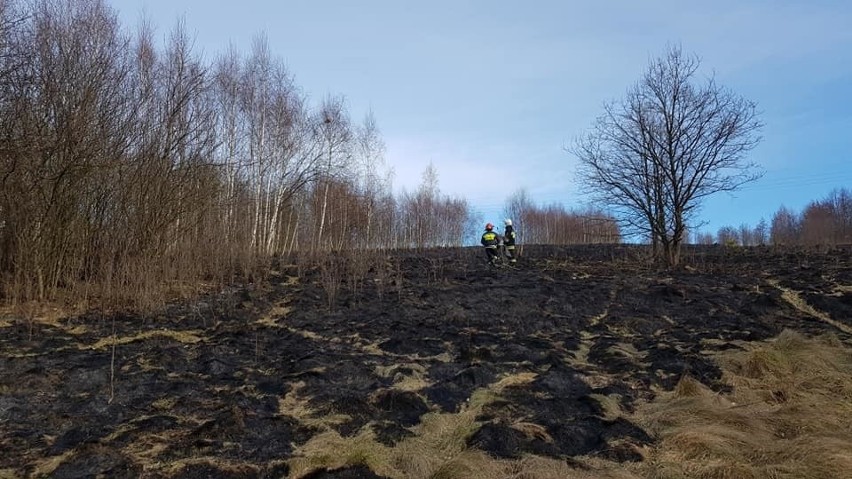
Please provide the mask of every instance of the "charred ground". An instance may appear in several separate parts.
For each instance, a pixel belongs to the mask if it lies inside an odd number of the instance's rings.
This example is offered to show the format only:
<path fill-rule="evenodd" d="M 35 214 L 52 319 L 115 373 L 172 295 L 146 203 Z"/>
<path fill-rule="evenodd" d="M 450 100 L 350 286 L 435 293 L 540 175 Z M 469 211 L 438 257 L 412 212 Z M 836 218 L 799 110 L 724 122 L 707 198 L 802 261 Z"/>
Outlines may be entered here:
<path fill-rule="evenodd" d="M 647 252 L 636 246 L 602 247 L 527 247 L 517 268 L 489 269 L 479 249 L 403 252 L 376 259 L 360 271 L 342 260 L 320 264 L 283 264 L 267 280 L 169 306 L 157 314 L 89 314 L 35 325 L 9 318 L 0 323 L 0 459 L 0 476 L 93 477 L 286 477 L 293 474 L 291 461 L 312 438 L 330 431 L 345 438 L 367 433 L 389 448 L 416 435 L 422 419 L 430 414 L 468 411 L 476 391 L 490 393 L 476 410 L 476 423 L 464 438 L 468 446 L 497 458 L 518 459 L 529 453 L 564 460 L 591 455 L 615 461 L 639 461 L 641 448 L 656 439 L 626 419 L 608 414 L 608 403 L 626 411 L 675 386 L 685 373 L 715 390 L 725 390 L 713 353 L 772 337 L 789 328 L 811 337 L 829 331 L 848 344 L 852 330 L 852 274 L 849 251 L 807 252 L 710 248 L 686 251 L 687 268 L 674 272 L 651 269 L 641 258 Z M 380 477 L 365 464 L 331 472 L 318 465 L 307 477 Z"/>

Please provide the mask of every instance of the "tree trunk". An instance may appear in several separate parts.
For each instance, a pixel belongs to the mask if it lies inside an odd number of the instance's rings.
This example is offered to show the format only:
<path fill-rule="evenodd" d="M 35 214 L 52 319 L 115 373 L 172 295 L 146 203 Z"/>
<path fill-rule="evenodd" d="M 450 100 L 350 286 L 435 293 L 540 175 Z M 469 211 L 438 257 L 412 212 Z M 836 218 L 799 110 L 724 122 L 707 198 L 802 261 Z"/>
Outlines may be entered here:
<path fill-rule="evenodd" d="M 664 255 L 667 266 L 674 268 L 679 265 L 680 253 L 680 241 L 674 239 L 672 240 L 663 242 L 664 251 Z"/>
<path fill-rule="evenodd" d="M 326 217 L 328 196 L 329 192 L 330 183 L 327 179 L 325 186 L 322 206 L 321 211 L 320 225 L 319 226 L 317 235 L 316 248 L 319 249 L 322 242 L 323 231 Z"/>

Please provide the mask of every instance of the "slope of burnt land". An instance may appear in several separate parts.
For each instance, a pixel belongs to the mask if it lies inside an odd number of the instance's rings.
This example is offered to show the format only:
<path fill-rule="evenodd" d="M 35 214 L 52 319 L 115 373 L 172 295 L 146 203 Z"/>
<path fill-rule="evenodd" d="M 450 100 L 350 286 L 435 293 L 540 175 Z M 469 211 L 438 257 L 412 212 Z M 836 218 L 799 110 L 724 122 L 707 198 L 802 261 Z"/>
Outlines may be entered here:
<path fill-rule="evenodd" d="M 345 437 L 371 430 L 378 441 L 390 447 L 412 436 L 423 415 L 437 412 L 454 413 L 463 410 L 476 390 L 496 391 L 478 417 L 478 429 L 467 438 L 469 445 L 501 458 L 517 458 L 527 453 L 566 459 L 581 455 L 596 455 L 619 461 L 640 460 L 635 447 L 655 440 L 637 426 L 607 413 L 606 403 L 630 412 L 636 403 L 674 386 L 685 373 L 716 389 L 724 388 L 712 352 L 771 337 L 788 327 L 812 336 L 830 331 L 846 342 L 852 323 L 852 277 L 849 251 L 838 250 L 821 253 L 723 248 L 687 249 L 685 268 L 671 273 L 646 266 L 644 247 L 527 247 L 516 268 L 489 269 L 479 249 L 400 252 L 375 261 L 362 271 L 341 262 L 319 267 L 284 265 L 264 283 L 232 288 L 191 302 L 170 305 L 159 314 L 84 315 L 34 327 L 12 318 L 0 325 L 0 476 L 66 477 L 287 477 L 289 459 L 315 435 L 332 430 Z M 366 471 L 323 472 L 319 477 L 365 477 Z"/>

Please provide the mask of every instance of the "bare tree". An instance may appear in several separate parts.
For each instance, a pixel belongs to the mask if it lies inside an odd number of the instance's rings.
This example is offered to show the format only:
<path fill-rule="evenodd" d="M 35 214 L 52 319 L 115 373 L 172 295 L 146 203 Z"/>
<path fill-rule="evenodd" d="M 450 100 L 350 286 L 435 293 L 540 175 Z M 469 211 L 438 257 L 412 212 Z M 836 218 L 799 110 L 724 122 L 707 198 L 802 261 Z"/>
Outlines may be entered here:
<path fill-rule="evenodd" d="M 768 244 L 769 232 L 769 228 L 765 218 L 761 218 L 761 219 L 755 227 L 753 231 L 753 236 L 754 244 L 762 246 Z"/>
<path fill-rule="evenodd" d="M 824 201 L 830 205 L 832 211 L 835 219 L 834 238 L 835 243 L 840 244 L 852 244 L 852 190 L 845 188 L 833 190 Z"/>
<path fill-rule="evenodd" d="M 700 245 L 710 245 L 714 244 L 714 237 L 712 233 L 706 232 L 696 232 L 694 235 L 693 244 Z"/>
<path fill-rule="evenodd" d="M 352 237 L 394 246 L 400 209 L 387 178 L 380 176 L 374 161 L 381 157 L 381 140 L 372 117 L 354 134 L 342 101 L 334 97 L 313 109 L 281 61 L 273 58 L 264 39 L 259 37 L 246 57 L 232 49 L 210 66 L 193 50 L 193 41 L 180 21 L 160 48 L 154 41 L 154 27 L 143 18 L 135 36 L 125 32 L 106 0 L 0 0 L 0 299 L 7 301 L 51 299 L 60 289 L 89 288 L 106 303 L 164 298 L 167 286 L 207 278 L 248 277 L 272 255 L 301 247 L 315 248 L 321 238 L 325 247 L 348 248 Z M 361 174 L 348 164 L 352 156 L 361 161 Z"/>
<path fill-rule="evenodd" d="M 642 79 L 628 91 L 624 99 L 606 104 L 590 133 L 568 148 L 580 161 L 579 178 L 589 193 L 614 209 L 628 232 L 640 234 L 650 238 L 655 250 L 671 266 L 677 266 L 687 225 L 693 220 L 704 198 L 715 193 L 735 190 L 761 176 L 755 164 L 745 161 L 744 156 L 760 142 L 757 133 L 761 126 L 754 103 L 718 85 L 712 77 L 701 84 L 695 81 L 700 63 L 697 57 L 684 54 L 678 47 L 671 47 L 663 57 L 652 61 Z"/>
<path fill-rule="evenodd" d="M 830 244 L 834 243 L 834 232 L 836 223 L 831 203 L 819 201 L 812 201 L 804 210 L 801 216 L 801 221 L 800 242 L 805 245 L 812 246 Z"/>
<path fill-rule="evenodd" d="M 753 246 L 756 244 L 754 238 L 754 233 L 752 228 L 746 223 L 742 223 L 739 227 L 738 235 L 740 242 L 741 246 Z"/>
<path fill-rule="evenodd" d="M 717 236 L 717 242 L 722 245 L 729 246 L 735 246 L 742 243 L 741 242 L 738 236 L 738 230 L 732 226 L 724 226 L 718 229 Z"/>
<path fill-rule="evenodd" d="M 765 243 L 769 240 L 775 245 L 799 245 L 810 246 L 848 244 L 852 243 L 852 195 L 849 190 L 843 188 L 833 190 L 824 199 L 811 201 L 800 214 L 784 206 L 780 207 L 773 216 L 770 228 L 763 219 L 753 232 L 757 237 L 760 232 L 761 240 Z"/>
<path fill-rule="evenodd" d="M 323 233 L 328 212 L 329 189 L 338 171 L 343 171 L 348 164 L 352 157 L 351 147 L 353 138 L 351 124 L 344 100 L 340 97 L 328 97 L 320 109 L 315 125 L 318 137 L 322 139 L 322 151 L 321 155 L 322 175 L 325 186 L 316 239 L 315 246 L 321 249 L 324 245 L 324 238 Z"/>
<path fill-rule="evenodd" d="M 852 223 L 852 196 L 848 190 L 843 189 L 833 191 L 823 199 L 809 203 L 801 215 L 800 235 L 799 239 L 802 244 L 809 245 L 820 245 L 849 244 L 851 239 L 850 235 Z"/>
<path fill-rule="evenodd" d="M 8 58 L 15 58 L 16 68 L 1 79 L 4 99 L 3 166 L 0 170 L 4 185 L 1 211 L 7 211 L 12 242 L 0 255 L 14 257 L 9 265 L 17 283 L 24 287 L 24 295 L 44 299 L 58 287 L 77 278 L 87 258 L 80 252 L 91 239 L 88 220 L 99 214 L 105 195 L 104 180 L 110 178 L 109 171 L 126 149 L 128 61 L 125 52 L 127 40 L 120 32 L 115 14 L 100 1 L 61 2 L 44 0 L 30 3 L 25 21 L 15 24 L 16 33 L 8 38 Z"/>
<path fill-rule="evenodd" d="M 553 204 L 544 206 L 531 206 L 525 212 L 524 242 L 528 244 L 555 244 L 559 245 L 580 244 L 607 244 L 620 242 L 621 237 L 617 222 L 614 218 L 601 211 L 592 209 L 580 210 L 570 210 L 559 204 Z"/>
<path fill-rule="evenodd" d="M 355 132 L 356 143 L 353 166 L 356 188 L 365 210 L 365 216 L 363 225 L 365 229 L 357 242 L 359 246 L 375 248 L 382 236 L 389 236 L 389 230 L 384 229 L 378 219 L 379 204 L 381 196 L 390 194 L 391 178 L 389 174 L 383 173 L 385 145 L 382 139 L 373 113 L 369 112 Z"/>
<path fill-rule="evenodd" d="M 513 221 L 513 227 L 518 238 L 525 238 L 527 234 L 525 230 L 529 214 L 535 207 L 528 192 L 524 189 L 519 189 L 512 194 L 506 201 L 504 209 L 505 216 Z M 523 255 L 522 244 L 519 248 L 519 253 Z"/>
<path fill-rule="evenodd" d="M 771 224 L 770 237 L 773 245 L 793 245 L 799 243 L 799 239 L 800 221 L 798 215 L 784 206 L 781 206 L 778 211 L 774 214 Z"/>

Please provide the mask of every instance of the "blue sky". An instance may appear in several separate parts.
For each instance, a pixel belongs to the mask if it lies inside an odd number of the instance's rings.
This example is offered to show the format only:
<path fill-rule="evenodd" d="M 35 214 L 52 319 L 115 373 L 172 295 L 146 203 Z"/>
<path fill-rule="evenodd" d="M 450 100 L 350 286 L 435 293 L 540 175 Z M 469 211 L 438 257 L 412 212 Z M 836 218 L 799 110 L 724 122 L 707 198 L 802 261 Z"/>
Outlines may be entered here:
<path fill-rule="evenodd" d="M 768 219 L 781 204 L 798 209 L 836 187 L 852 186 L 852 1 L 726 0 L 698 3 L 671 0 L 565 1 L 478 1 L 308 0 L 289 1 L 231 0 L 110 0 L 125 25 L 132 28 L 145 11 L 163 39 L 179 17 L 184 17 L 202 55 L 211 60 L 231 43 L 247 53 L 253 37 L 265 31 L 272 51 L 282 59 L 310 98 L 319 99 L 328 94 L 345 94 L 354 119 L 373 110 L 387 146 L 386 161 L 393 169 L 396 188 L 415 189 L 430 161 L 437 167 L 441 192 L 466 197 L 488 220 L 497 220 L 507 196 L 523 186 L 537 202 L 583 206 L 574 181 L 575 160 L 562 149 L 591 125 L 605 101 L 618 98 L 642 75 L 649 60 L 673 43 L 702 57 L 703 75 L 715 74 L 717 82 L 758 103 L 764 124 L 763 141 L 748 158 L 764 166 L 765 177 L 733 195 L 721 194 L 706 201 L 701 214 L 705 230 L 714 232 L 721 226 Z"/>

